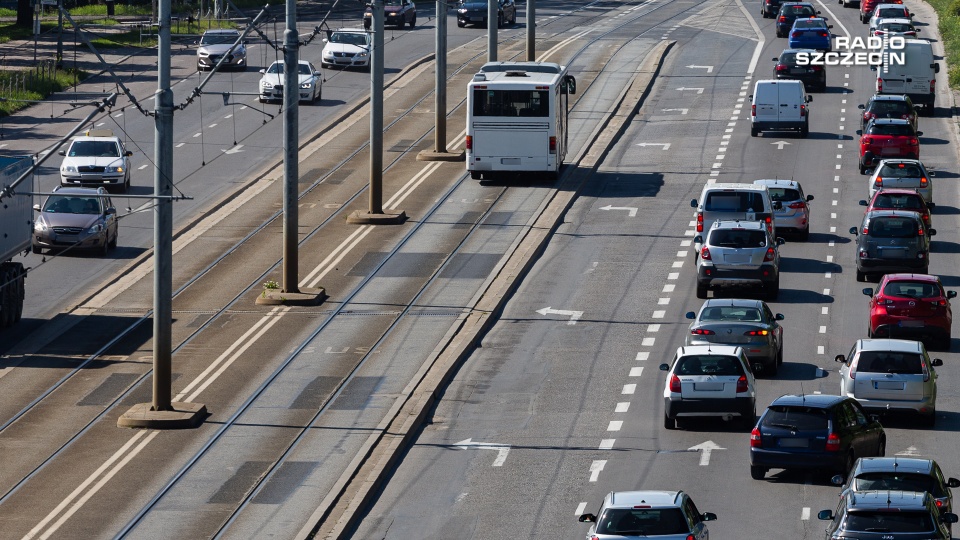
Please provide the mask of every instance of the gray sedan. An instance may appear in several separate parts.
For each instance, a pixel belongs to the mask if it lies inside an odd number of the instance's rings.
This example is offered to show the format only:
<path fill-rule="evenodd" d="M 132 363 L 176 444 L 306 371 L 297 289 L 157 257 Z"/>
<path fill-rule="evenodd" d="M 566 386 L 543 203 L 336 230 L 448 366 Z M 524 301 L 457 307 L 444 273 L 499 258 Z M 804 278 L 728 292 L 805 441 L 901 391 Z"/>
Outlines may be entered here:
<path fill-rule="evenodd" d="M 755 371 L 775 375 L 783 360 L 782 334 L 783 330 L 778 321 L 785 319 L 781 313 L 774 314 L 764 301 L 749 299 L 710 299 L 705 302 L 698 313 L 688 312 L 685 317 L 692 320 L 685 342 L 687 346 L 711 344 L 736 345 L 743 348 Z"/>

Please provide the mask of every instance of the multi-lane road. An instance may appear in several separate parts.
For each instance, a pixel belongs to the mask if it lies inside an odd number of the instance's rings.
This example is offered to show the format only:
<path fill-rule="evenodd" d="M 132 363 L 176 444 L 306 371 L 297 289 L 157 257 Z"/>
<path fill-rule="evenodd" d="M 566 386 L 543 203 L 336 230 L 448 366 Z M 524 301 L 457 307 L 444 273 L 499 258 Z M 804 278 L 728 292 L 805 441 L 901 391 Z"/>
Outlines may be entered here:
<path fill-rule="evenodd" d="M 785 244 L 780 298 L 771 306 L 785 316 L 785 363 L 777 377 L 759 379 L 758 409 L 785 392 L 836 393 L 839 385 L 832 358 L 865 334 L 866 302 L 854 277 L 850 226 L 857 225 L 868 185 L 857 169 L 858 105 L 873 93 L 873 74 L 864 67 L 830 67 L 827 92 L 815 94 L 809 138 L 777 134 L 749 137 L 749 95 L 785 45 L 752 1 L 639 0 L 632 2 L 539 3 L 538 57 L 567 64 L 579 82 L 572 114 L 570 166 L 558 184 L 474 182 L 458 163 L 416 163 L 416 152 L 432 147 L 432 23 L 422 2 L 417 29 L 391 32 L 386 54 L 393 81 L 387 91 L 385 207 L 404 209 L 412 219 L 401 227 L 347 226 L 342 216 L 365 205 L 366 74 L 327 70 L 323 103 L 301 108 L 301 286 L 325 286 L 332 298 L 317 308 L 256 306 L 261 283 L 278 275 L 280 190 L 275 180 L 280 128 L 275 106 L 210 94 L 176 119 L 176 185 L 195 199 L 177 205 L 174 399 L 205 403 L 212 414 L 198 430 L 166 432 L 117 429 L 116 417 L 150 396 L 150 211 L 133 212 L 121 222 L 121 248 L 110 258 L 29 256 L 27 320 L 0 335 L 0 452 L 0 519 L 9 538 L 298 537 L 322 520 L 321 536 L 343 523 L 358 523 L 353 538 L 576 538 L 587 532 L 575 516 L 596 509 L 607 491 L 637 489 L 685 489 L 702 509 L 720 516 L 710 527 L 715 538 L 819 538 L 816 510 L 835 507 L 838 492 L 822 475 L 772 474 L 758 482 L 748 476 L 747 433 L 719 422 L 689 422 L 676 432 L 661 427 L 663 375 L 656 369 L 684 341 L 686 311 L 695 310 L 692 200 L 706 182 L 792 177 L 813 195 L 811 240 Z M 936 118 L 921 118 L 923 160 L 937 169 L 932 267 L 948 288 L 960 285 L 954 262 L 960 202 L 956 132 L 943 69 Z M 960 474 L 960 455 L 950 443 L 960 405 L 956 353 L 944 351 L 936 429 L 916 429 L 907 421 L 887 421 L 888 454 L 935 456 L 948 475 Z M 364 507 L 350 503 L 369 471 L 364 466 L 392 452 L 381 448 L 451 348 L 468 352 L 435 403 L 423 399 L 423 423 L 413 422 L 409 449 L 395 447 Z M 450 148 L 462 147 L 464 85 L 485 58 L 483 30 L 450 26 Z M 95 121 L 125 134 L 135 150 L 133 193 L 149 193 L 152 124 L 127 107 Z M 866 35 L 853 10 L 822 2 L 837 35 Z M 500 59 L 523 55 L 524 18 L 502 32 Z M 252 91 L 260 75 L 223 73 L 209 92 Z M 195 85 L 190 50 L 178 56 L 178 102 Z M 20 150 L 41 151 L 58 128 L 36 124 Z M 929 6 L 908 0 L 927 38 L 937 36 Z M 530 272 L 511 290 L 512 260 L 529 250 Z M 484 320 L 477 348 L 457 342 L 474 317 Z M 52 166 L 38 179 L 41 190 L 57 184 Z M 153 92 L 145 75 L 132 86 L 141 98 Z M 550 240 L 542 250 L 527 245 L 538 234 Z M 254 44 L 250 58 L 273 61 Z M 318 65 L 319 46 L 303 53 Z M 640 102 L 636 117 L 622 114 Z"/>

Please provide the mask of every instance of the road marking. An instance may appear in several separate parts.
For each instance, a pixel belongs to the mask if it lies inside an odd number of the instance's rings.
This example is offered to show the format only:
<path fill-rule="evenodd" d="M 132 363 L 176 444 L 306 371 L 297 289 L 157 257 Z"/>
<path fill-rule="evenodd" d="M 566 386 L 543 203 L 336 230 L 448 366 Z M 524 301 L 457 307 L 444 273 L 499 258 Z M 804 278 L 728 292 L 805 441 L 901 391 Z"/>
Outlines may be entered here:
<path fill-rule="evenodd" d="M 234 114 L 229 114 L 224 117 L 224 119 L 228 119 L 234 116 L 232 115 Z"/>
<path fill-rule="evenodd" d="M 666 297 L 664 297 L 658 299 L 658 305 L 668 305 L 670 301 L 670 298 Z"/>
<path fill-rule="evenodd" d="M 590 482 L 597 482 L 600 472 L 605 468 L 606 460 L 594 460 L 590 467 Z"/>
<path fill-rule="evenodd" d="M 575 512 L 575 516 L 579 516 L 583 514 L 584 514 L 587 504 L 587 502 L 580 502 L 577 507 L 576 511 Z"/>
<path fill-rule="evenodd" d="M 835 182 L 839 182 L 840 181 L 840 177 L 839 175 L 835 175 L 834 180 Z"/>
<path fill-rule="evenodd" d="M 618 413 L 623 413 L 628 412 L 630 404 L 630 402 L 620 402 L 616 404 L 615 412 Z"/>
<path fill-rule="evenodd" d="M 686 239 L 681 241 L 681 247 L 690 247 L 692 243 L 692 241 L 688 239 Z"/>
<path fill-rule="evenodd" d="M 662 109 L 663 112 L 675 112 L 679 111 L 682 115 L 687 115 L 689 109 L 685 108 L 670 108 L 668 109 Z"/>
<path fill-rule="evenodd" d="M 494 467 L 499 467 L 503 465 L 509 453 L 511 447 L 508 445 L 495 443 L 473 442 L 471 437 L 467 439 L 454 444 L 454 447 L 460 450 L 463 450 L 472 448 L 496 450 L 498 454 L 492 465 Z"/>
<path fill-rule="evenodd" d="M 662 290 L 663 293 L 673 292 L 675 289 L 675 284 L 665 284 Z"/>
<path fill-rule="evenodd" d="M 207 127 L 212 128 L 213 128 L 217 126 L 219 124 L 215 123 L 213 124 L 212 124 Z"/>
<path fill-rule="evenodd" d="M 835 168 L 839 170 L 841 168 L 841 164 L 836 164 Z M 841 129 L 843 129 L 842 127 L 841 125 Z"/>
<path fill-rule="evenodd" d="M 300 287 L 316 287 L 320 282 L 346 255 L 350 251 L 373 230 L 373 225 L 364 225 L 359 227 L 352 233 L 300 282 Z"/>
<path fill-rule="evenodd" d="M 655 342 L 655 338 L 653 337 L 644 337 L 641 342 L 641 346 L 653 346 Z"/>
<path fill-rule="evenodd" d="M 649 324 L 647 327 L 646 332 L 651 333 L 655 333 L 659 331 L 661 326 L 660 324 Z"/>
<path fill-rule="evenodd" d="M 602 439 L 598 449 L 603 450 L 607 450 L 612 449 L 615 443 L 615 439 Z"/>
<path fill-rule="evenodd" d="M 138 167 L 138 170 L 142 170 L 148 167 L 149 165 L 150 164 L 145 164 Z"/>
<path fill-rule="evenodd" d="M 626 395 L 631 395 L 635 393 L 636 388 L 637 384 L 627 384 L 623 386 L 621 394 Z"/>
<path fill-rule="evenodd" d="M 689 231 L 685 231 L 684 235 L 692 237 L 696 235 L 696 232 L 693 230 L 687 230 Z"/>
<path fill-rule="evenodd" d="M 818 346 L 817 349 L 817 354 L 819 355 L 821 355 L 825 354 L 824 346 Z"/>
<path fill-rule="evenodd" d="M 832 200 L 831 204 L 832 206 L 836 206 L 838 205 L 838 201 L 836 200 Z"/>
<path fill-rule="evenodd" d="M 550 307 L 546 307 L 535 311 L 543 316 L 552 315 L 559 315 L 569 317 L 567 324 L 570 325 L 575 325 L 577 322 L 583 315 L 583 311 L 567 310 L 556 310 Z"/>
<path fill-rule="evenodd" d="M 672 272 L 668 274 L 667 279 L 670 280 L 677 280 L 679 277 L 679 273 L 677 272 Z"/>
<path fill-rule="evenodd" d="M 672 264 L 672 268 L 680 268 L 683 266 L 684 262 L 685 261 L 674 261 Z"/>
<path fill-rule="evenodd" d="M 845 108 L 841 108 L 840 112 L 843 113 L 847 112 L 846 111 L 846 109 Z"/>
<path fill-rule="evenodd" d="M 178 144 L 174 147 L 179 148 L 185 145 L 187 143 L 182 142 Z"/>
<path fill-rule="evenodd" d="M 778 150 L 782 150 L 785 145 L 790 145 L 791 143 L 784 141 L 780 140 L 782 141 L 771 142 L 770 144 L 772 145 L 776 145 Z"/>
<path fill-rule="evenodd" d="M 220 149 L 226 155 L 236 154 L 242 152 L 241 148 L 245 145 L 239 144 L 227 150 Z"/>
<path fill-rule="evenodd" d="M 652 317 L 652 318 L 656 319 L 660 319 L 664 318 L 665 314 L 665 310 L 657 310 L 653 312 Z"/>
<path fill-rule="evenodd" d="M 658 146 L 662 147 L 661 150 L 667 150 L 671 147 L 671 143 L 638 143 L 635 145 L 643 147 L 652 146 Z"/>
<path fill-rule="evenodd" d="M 838 194 L 839 192 L 839 188 L 835 188 L 837 187 L 833 188 L 833 193 Z"/>
<path fill-rule="evenodd" d="M 689 65 L 684 67 L 694 69 L 706 69 L 706 73 L 712 73 L 713 71 L 713 66 L 709 66 L 703 65 L 705 66 L 697 65 Z"/>
<path fill-rule="evenodd" d="M 843 122 L 845 122 L 845 117 L 840 117 L 840 121 Z"/>
<path fill-rule="evenodd" d="M 201 133 L 197 133 L 192 136 L 195 138 L 200 137 L 201 135 Z"/>
<path fill-rule="evenodd" d="M 824 278 L 826 279 L 830 279 L 832 277 L 832 273 L 830 272 L 825 272 Z"/>
<path fill-rule="evenodd" d="M 897 453 L 894 455 L 901 456 L 919 456 L 920 454 L 918 450 L 915 446 L 910 446 L 905 450 Z"/>
<path fill-rule="evenodd" d="M 831 233 L 835 233 L 836 231 L 836 227 L 831 225 L 830 230 Z"/>
<path fill-rule="evenodd" d="M 607 431 L 610 432 L 620 431 L 622 427 L 623 421 L 615 420 L 614 421 L 610 421 L 608 425 Z"/>
<path fill-rule="evenodd" d="M 826 288 L 824 289 L 823 290 L 823 295 L 825 296 L 829 296 L 830 294 L 830 289 Z"/>
<path fill-rule="evenodd" d="M 623 211 L 628 211 L 629 217 L 636 217 L 639 208 L 633 207 L 615 207 L 611 205 L 606 205 L 608 206 L 598 208 L 601 210 L 608 211 L 616 210 Z"/>
<path fill-rule="evenodd" d="M 100 127 L 106 124 L 103 122 L 96 124 L 95 127 Z"/>
<path fill-rule="evenodd" d="M 803 507 L 801 513 L 801 520 L 809 520 L 810 518 L 810 508 L 808 507 Z"/>
<path fill-rule="evenodd" d="M 828 315 L 829 311 L 829 307 L 825 306 L 823 306 L 821 312 L 822 315 Z"/>
<path fill-rule="evenodd" d="M 719 154 L 715 156 L 715 160 L 722 160 L 725 158 L 725 154 Z M 715 164 L 718 165 L 720 164 Z"/>
<path fill-rule="evenodd" d="M 635 359 L 637 361 L 647 361 L 649 358 L 649 352 L 638 352 Z"/>
<path fill-rule="evenodd" d="M 632 377 L 638 377 L 642 376 L 643 368 L 644 367 L 632 367 L 630 371 L 629 376 Z"/>
<path fill-rule="evenodd" d="M 826 262 L 831 263 L 829 262 L 833 262 L 833 257 L 832 255 L 828 255 L 826 258 Z"/>
<path fill-rule="evenodd" d="M 835 213 L 831 213 L 831 219 L 835 219 L 837 218 L 837 214 Z"/>
<path fill-rule="evenodd" d="M 118 118 L 122 116 L 123 116 L 123 112 L 120 112 L 116 114 L 115 113 L 114 118 Z"/>
<path fill-rule="evenodd" d="M 708 466 L 710 461 L 711 455 L 714 450 L 721 450 L 726 449 L 709 440 L 697 445 L 689 448 L 688 450 L 700 452 L 700 466 Z"/>
<path fill-rule="evenodd" d="M 722 163 L 718 162 L 713 164 L 711 168 L 713 169 L 717 169 L 721 167 L 722 167 Z"/>
<path fill-rule="evenodd" d="M 704 88 L 693 88 L 681 87 L 676 89 L 676 90 L 681 92 L 686 91 L 696 91 L 698 95 L 699 94 L 703 94 L 704 90 Z"/>

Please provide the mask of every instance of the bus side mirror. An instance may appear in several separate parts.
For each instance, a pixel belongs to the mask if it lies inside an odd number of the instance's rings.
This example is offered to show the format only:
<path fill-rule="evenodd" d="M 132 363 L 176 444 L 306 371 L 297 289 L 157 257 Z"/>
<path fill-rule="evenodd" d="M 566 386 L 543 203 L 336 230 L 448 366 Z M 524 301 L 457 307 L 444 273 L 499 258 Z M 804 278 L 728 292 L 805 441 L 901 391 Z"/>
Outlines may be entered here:
<path fill-rule="evenodd" d="M 575 77 L 571 75 L 566 75 L 565 80 L 568 94 L 576 94 L 576 81 Z"/>

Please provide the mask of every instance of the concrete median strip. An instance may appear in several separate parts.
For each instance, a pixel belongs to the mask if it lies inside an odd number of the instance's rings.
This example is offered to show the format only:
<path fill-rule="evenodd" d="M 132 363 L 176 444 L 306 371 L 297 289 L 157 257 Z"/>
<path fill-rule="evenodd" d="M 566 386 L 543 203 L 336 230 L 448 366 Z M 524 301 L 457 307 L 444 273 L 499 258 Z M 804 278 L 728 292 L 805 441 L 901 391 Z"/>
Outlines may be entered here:
<path fill-rule="evenodd" d="M 297 539 L 318 538 L 337 539 L 346 537 L 355 527 L 406 449 L 412 444 L 441 391 L 491 328 L 516 289 L 546 248 L 550 238 L 577 197 L 580 189 L 608 153 L 612 143 L 624 133 L 630 120 L 638 111 L 651 90 L 668 52 L 675 42 L 662 40 L 650 50 L 635 72 L 630 84 L 621 92 L 605 119 L 589 137 L 586 151 L 578 156 L 571 174 L 566 175 L 559 189 L 542 204 L 525 230 L 514 242 L 472 301 L 470 313 L 461 315 L 421 367 L 383 420 L 372 433 L 331 490 L 298 534 Z"/>

